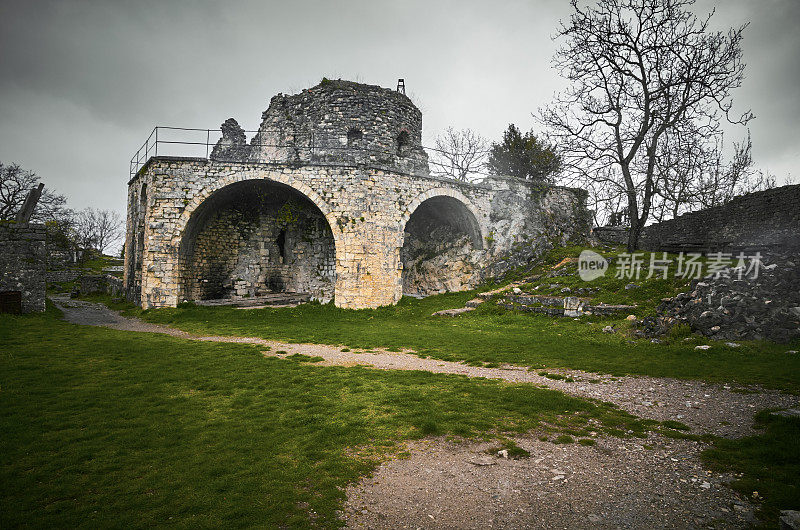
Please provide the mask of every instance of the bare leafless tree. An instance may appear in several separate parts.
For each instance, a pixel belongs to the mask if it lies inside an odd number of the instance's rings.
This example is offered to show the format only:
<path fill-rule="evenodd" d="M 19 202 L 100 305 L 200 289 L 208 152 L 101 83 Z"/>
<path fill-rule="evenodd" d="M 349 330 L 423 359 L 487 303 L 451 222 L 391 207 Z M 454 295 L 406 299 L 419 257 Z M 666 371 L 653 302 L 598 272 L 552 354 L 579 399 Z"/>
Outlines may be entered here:
<path fill-rule="evenodd" d="M 83 250 L 93 249 L 102 252 L 121 240 L 123 232 L 122 228 L 123 224 L 121 217 L 115 210 L 100 210 L 92 208 L 87 208 L 78 212 L 75 218 L 75 222 L 72 228 L 77 245 Z"/>
<path fill-rule="evenodd" d="M 11 220 L 15 218 L 30 191 L 38 186 L 39 180 L 35 173 L 22 169 L 18 164 L 5 164 L 0 161 L 0 220 Z M 66 200 L 64 196 L 55 193 L 45 187 L 34 211 L 31 219 L 35 222 L 42 222 L 55 221 L 67 213 L 65 206 Z"/>
<path fill-rule="evenodd" d="M 436 138 L 436 147 L 433 151 L 430 163 L 434 175 L 462 181 L 470 180 L 471 176 L 481 172 L 484 167 L 488 150 L 488 142 L 479 135 L 470 129 L 456 130 L 451 127 Z"/>
<path fill-rule="evenodd" d="M 732 116 L 731 91 L 741 85 L 745 66 L 742 61 L 741 40 L 746 25 L 725 32 L 712 32 L 708 27 L 712 14 L 700 19 L 688 10 L 695 0 L 600 0 L 593 6 L 582 8 L 573 0 L 573 13 L 567 22 L 562 22 L 555 38 L 565 41 L 556 53 L 555 64 L 571 86 L 538 116 L 559 146 L 565 169 L 574 181 L 599 183 L 615 189 L 612 195 L 625 194 L 630 225 L 628 249 L 636 249 L 641 230 L 650 217 L 658 183 L 657 162 L 663 145 L 672 130 L 691 124 L 697 133 L 709 136 L 717 133 L 723 117 L 732 123 L 745 124 L 753 117 L 749 111 L 737 117 Z"/>
<path fill-rule="evenodd" d="M 741 142 L 734 142 L 731 160 L 725 160 L 723 154 L 724 143 L 722 134 L 709 136 L 679 127 L 666 134 L 660 146 L 656 162 L 656 191 L 653 201 L 653 217 L 659 221 L 701 208 L 708 208 L 724 204 L 737 196 L 776 187 L 776 177 L 753 170 L 752 143 L 749 135 Z"/>
<path fill-rule="evenodd" d="M 710 160 L 707 168 L 702 174 L 696 185 L 696 192 L 693 198 L 697 207 L 706 208 L 717 206 L 725 203 L 737 196 L 776 186 L 775 178 L 760 172 L 755 172 L 751 155 L 752 149 L 752 144 L 749 134 L 743 142 L 733 144 L 733 156 L 729 162 L 723 161 L 721 135 L 719 142 L 712 144 L 708 157 Z"/>

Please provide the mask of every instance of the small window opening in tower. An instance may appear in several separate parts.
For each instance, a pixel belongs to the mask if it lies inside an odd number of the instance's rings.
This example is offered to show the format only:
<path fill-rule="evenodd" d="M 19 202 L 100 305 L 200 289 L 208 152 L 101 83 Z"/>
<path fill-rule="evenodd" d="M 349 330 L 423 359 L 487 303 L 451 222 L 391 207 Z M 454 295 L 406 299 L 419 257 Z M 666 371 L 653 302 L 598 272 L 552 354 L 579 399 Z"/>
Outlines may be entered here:
<path fill-rule="evenodd" d="M 409 133 L 406 131 L 401 131 L 397 138 L 397 152 L 398 156 L 404 156 L 406 148 L 409 145 L 410 139 Z"/>
<path fill-rule="evenodd" d="M 351 128 L 347 134 L 347 143 L 348 147 L 352 147 L 357 146 L 359 142 L 363 139 L 363 131 L 359 129 L 355 128 Z"/>

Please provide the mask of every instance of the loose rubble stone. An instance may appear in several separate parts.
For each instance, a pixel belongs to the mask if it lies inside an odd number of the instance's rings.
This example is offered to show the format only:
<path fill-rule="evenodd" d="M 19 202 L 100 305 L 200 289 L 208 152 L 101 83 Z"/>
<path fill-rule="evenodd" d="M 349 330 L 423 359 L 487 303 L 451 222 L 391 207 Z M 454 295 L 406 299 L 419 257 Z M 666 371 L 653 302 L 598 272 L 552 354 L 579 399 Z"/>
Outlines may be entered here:
<path fill-rule="evenodd" d="M 464 307 L 452 309 L 442 310 L 432 313 L 432 316 L 457 316 L 467 312 L 474 311 L 475 307 Z"/>
<path fill-rule="evenodd" d="M 779 521 L 781 530 L 800 530 L 800 511 L 790 510 L 781 510 Z"/>
<path fill-rule="evenodd" d="M 791 417 L 800 418 L 800 409 L 796 408 L 789 408 L 784 410 L 776 411 L 769 413 L 772 415 L 786 417 Z"/>
<path fill-rule="evenodd" d="M 772 254 L 762 256 L 762 262 L 771 264 L 759 270 L 757 278 L 749 277 L 743 269 L 734 267 L 723 269 L 718 277 L 711 277 L 692 281 L 687 291 L 665 300 L 658 307 L 659 318 L 644 318 L 639 328 L 644 336 L 654 336 L 667 333 L 672 326 L 679 323 L 689 324 L 694 331 L 718 340 L 769 340 L 786 343 L 800 336 L 800 319 L 792 309 L 800 304 L 800 261 L 789 259 L 792 255 Z"/>

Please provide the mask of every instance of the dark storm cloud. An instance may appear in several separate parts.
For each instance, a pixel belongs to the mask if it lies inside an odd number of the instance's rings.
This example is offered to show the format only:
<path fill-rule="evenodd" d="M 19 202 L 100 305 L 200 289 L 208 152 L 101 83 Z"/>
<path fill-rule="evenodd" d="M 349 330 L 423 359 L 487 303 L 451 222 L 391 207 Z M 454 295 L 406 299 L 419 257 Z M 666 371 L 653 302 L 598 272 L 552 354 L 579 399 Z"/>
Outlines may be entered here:
<path fill-rule="evenodd" d="M 295 92 L 317 83 L 322 76 L 347 78 L 392 87 L 398 77 L 405 77 L 411 96 L 424 112 L 426 144 L 445 126 L 470 127 L 495 139 L 510 121 L 528 129 L 534 125 L 531 113 L 546 102 L 562 83 L 549 65 L 554 46 L 550 38 L 559 19 L 569 15 L 569 2 L 558 0 L 534 2 L 385 2 L 367 1 L 329 2 L 90 1 L 18 2 L 6 0 L 0 4 L 0 161 L 17 162 L 38 173 L 47 185 L 68 194 L 73 206 L 114 207 L 124 212 L 128 160 L 154 124 L 213 128 L 232 115 L 248 129 L 255 129 L 270 97 L 278 92 Z M 800 3 L 795 0 L 749 1 L 719 2 L 715 19 L 722 28 L 751 21 L 744 40 L 749 79 L 736 95 L 737 107 L 752 109 L 758 117 L 751 126 L 757 160 L 779 174 L 799 163 L 796 124 L 800 115 L 798 96 L 800 35 L 795 29 L 800 17 Z M 697 11 L 708 11 L 714 3 L 702 1 Z"/>

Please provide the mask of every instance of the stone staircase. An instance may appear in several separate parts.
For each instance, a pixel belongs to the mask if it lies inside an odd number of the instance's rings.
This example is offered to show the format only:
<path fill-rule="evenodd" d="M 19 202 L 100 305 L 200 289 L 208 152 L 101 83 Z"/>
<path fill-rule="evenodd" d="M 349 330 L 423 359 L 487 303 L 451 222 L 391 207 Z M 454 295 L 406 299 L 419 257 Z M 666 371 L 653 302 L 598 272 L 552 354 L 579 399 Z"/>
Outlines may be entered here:
<path fill-rule="evenodd" d="M 484 302 L 498 297 L 496 304 L 502 307 L 511 310 L 539 313 L 551 316 L 566 317 L 578 317 L 582 315 L 611 315 L 623 312 L 629 312 L 637 307 L 634 305 L 592 304 L 589 298 L 569 296 L 564 297 L 543 295 L 535 295 L 523 292 L 519 286 L 529 282 L 539 277 L 535 277 L 512 283 L 499 289 L 480 293 L 473 299 L 467 302 L 464 307 L 437 311 L 432 316 L 455 316 L 472 311 Z"/>

